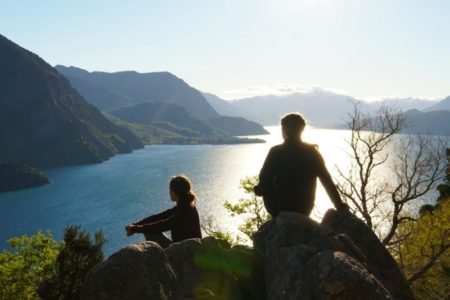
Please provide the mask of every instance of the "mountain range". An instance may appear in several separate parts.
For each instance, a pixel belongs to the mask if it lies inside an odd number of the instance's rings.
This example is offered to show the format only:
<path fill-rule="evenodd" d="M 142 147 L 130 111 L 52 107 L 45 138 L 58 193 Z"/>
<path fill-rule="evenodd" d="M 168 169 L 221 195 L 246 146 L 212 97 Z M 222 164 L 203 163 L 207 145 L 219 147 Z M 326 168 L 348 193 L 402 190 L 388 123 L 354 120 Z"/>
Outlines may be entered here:
<path fill-rule="evenodd" d="M 212 94 L 204 93 L 206 98 L 219 113 L 226 113 L 232 116 L 240 116 L 267 126 L 278 125 L 280 116 L 290 112 L 301 112 L 312 127 L 344 128 L 346 119 L 356 103 L 363 112 L 371 113 L 383 106 L 389 106 L 399 111 L 404 112 L 407 119 L 408 127 L 404 129 L 403 133 L 450 135 L 450 96 L 440 101 L 415 98 L 388 98 L 371 102 L 359 100 L 350 96 L 339 94 L 321 89 L 315 89 L 308 93 L 295 93 L 284 95 L 269 95 L 246 98 L 230 101 L 225 100 Z"/>
<path fill-rule="evenodd" d="M 128 126 L 139 136 L 143 136 L 143 130 L 148 129 L 143 142 L 164 143 L 177 141 L 181 143 L 220 143 L 234 143 L 239 141 L 231 136 L 244 135 L 254 135 L 267 134 L 266 130 L 259 124 L 236 116 L 228 116 L 228 113 L 217 113 L 201 92 L 190 86 L 185 82 L 169 72 L 140 73 L 132 71 L 111 73 L 101 72 L 91 72 L 75 67 L 67 67 L 59 65 L 55 67 L 58 71 L 68 78 L 72 86 L 89 102 L 105 112 L 109 113 L 127 122 L 138 124 L 139 126 Z M 210 129 L 206 135 L 197 131 L 200 125 Z M 162 122 L 165 122 L 164 132 L 160 132 Z M 197 128 L 193 132 L 191 125 L 197 123 Z M 126 111 L 127 119 L 121 114 Z M 150 103 L 155 105 L 141 105 L 144 103 Z M 241 140 L 241 142 L 249 142 L 249 140 Z M 188 133 L 184 138 L 183 133 Z M 145 118 L 146 122 L 142 122 Z"/>
<path fill-rule="evenodd" d="M 215 125 L 209 123 L 208 118 L 212 118 L 213 122 L 221 118 L 200 93 L 170 73 L 165 72 L 141 74 L 134 72 L 121 72 L 112 74 L 99 72 L 92 74 L 81 69 L 71 68 L 64 69 L 73 75 L 72 82 L 38 56 L 0 35 L 0 164 L 0 178 L 11 178 L 1 186 L 1 190 L 13 190 L 47 183 L 48 179 L 38 170 L 32 167 L 54 167 L 101 162 L 118 153 L 127 153 L 143 147 L 144 143 L 209 143 L 214 144 L 263 142 L 256 139 L 241 139 L 232 136 L 226 122 L 241 123 L 241 118 L 232 118 Z M 127 111 L 141 116 L 141 120 L 131 119 L 129 123 L 101 110 L 92 104 L 88 103 L 72 84 L 97 101 L 97 105 L 108 109 L 120 117 Z M 159 100 L 159 104 L 141 103 L 149 100 Z M 253 123 L 245 121 L 244 125 L 252 127 Z M 258 124 L 260 131 L 266 131 Z"/>
<path fill-rule="evenodd" d="M 440 101 L 433 105 L 424 109 L 425 112 L 438 111 L 450 111 L 450 96 L 447 97 L 441 101 Z"/>
<path fill-rule="evenodd" d="M 406 118 L 406 128 L 403 129 L 402 133 L 422 134 L 426 134 L 441 135 L 450 136 L 450 110 L 439 110 L 422 112 L 418 110 L 413 109 L 408 111 L 404 114 Z"/>
<path fill-rule="evenodd" d="M 206 141 L 211 138 L 217 141 L 218 138 L 232 138 L 228 136 L 250 135 L 267 134 L 268 132 L 258 124 L 239 117 L 233 117 L 221 116 L 209 118 L 205 120 L 201 120 L 194 117 L 184 107 L 171 103 L 157 103 L 145 102 L 140 104 L 132 106 L 128 106 L 111 111 L 110 114 L 127 122 L 137 124 L 150 126 L 162 129 L 189 137 L 196 137 Z"/>
<path fill-rule="evenodd" d="M 235 106 L 242 111 L 249 111 L 258 118 L 253 120 L 264 125 L 278 125 L 280 116 L 289 112 L 301 112 L 311 125 L 316 126 L 322 126 L 333 127 L 341 124 L 344 118 L 351 109 L 357 100 L 349 96 L 336 94 L 323 90 L 316 90 L 310 93 L 295 93 L 281 96 L 271 95 L 254 97 L 241 99 L 231 102 Z"/>
<path fill-rule="evenodd" d="M 319 88 L 313 89 L 309 92 L 259 96 L 228 101 L 210 93 L 200 92 L 172 74 L 166 72 L 148 73 L 126 72 L 109 73 L 101 72 L 88 72 L 80 68 L 57 66 L 58 70 L 63 73 L 87 100 L 105 111 L 112 111 L 119 108 L 128 107 L 143 102 L 160 103 L 169 103 L 182 106 L 196 118 L 217 129 L 227 134 L 236 135 L 243 135 L 262 134 L 266 133 L 259 124 L 267 126 L 278 124 L 280 116 L 289 112 L 301 112 L 313 127 L 341 128 L 357 102 L 363 112 L 374 112 L 382 106 L 390 106 L 400 111 L 418 110 L 423 112 L 423 115 L 412 113 L 408 114 L 409 123 L 413 125 L 404 131 L 421 133 L 426 132 L 440 134 L 444 131 L 437 128 L 427 124 L 426 120 L 433 122 L 432 116 L 426 113 L 433 111 L 450 109 L 450 97 L 441 101 L 416 98 L 387 98 L 376 101 L 362 101 L 350 96 Z M 189 95 L 197 95 L 190 101 L 198 101 L 195 106 L 184 104 L 182 96 L 172 98 L 172 94 L 181 95 L 190 89 Z M 175 88 L 182 87 L 180 91 L 160 92 L 169 86 Z M 170 82 L 161 87 L 152 81 L 161 82 L 163 77 Z M 153 97 L 144 97 L 145 93 L 163 95 L 157 99 Z M 131 94 L 130 85 L 143 92 Z M 138 83 L 130 83 L 137 78 L 140 78 Z M 110 77 L 117 78 L 112 85 Z M 215 116 L 207 112 L 211 110 L 215 111 Z M 444 119 L 446 114 L 441 114 Z"/>
<path fill-rule="evenodd" d="M 117 153 L 125 153 L 144 146 L 141 142 L 131 131 L 126 128 L 118 126 L 110 121 L 94 106 L 86 102 L 78 92 L 72 88 L 68 80 L 41 58 L 0 35 L 0 159 L 18 161 L 40 167 L 54 167 L 66 165 L 100 162 L 107 159 Z"/>
<path fill-rule="evenodd" d="M 134 71 L 129 71 L 109 73 L 105 72 L 91 72 L 75 67 L 67 67 L 59 65 L 54 68 L 69 79 L 75 89 L 76 89 L 90 102 L 102 110 L 106 111 L 125 106 L 147 102 L 173 103 L 183 107 L 190 112 L 195 117 L 202 119 L 219 116 L 199 91 L 191 87 L 181 79 L 168 72 L 139 73 Z M 111 102 L 107 101 L 110 96 Z"/>
<path fill-rule="evenodd" d="M 110 73 L 102 72 L 89 72 L 80 68 L 59 66 L 52 67 L 38 56 L 0 35 L 0 161 L 15 161 L 39 167 L 54 167 L 67 165 L 100 162 L 117 153 L 124 153 L 143 147 L 143 143 L 229 143 L 256 142 L 256 140 L 240 140 L 232 136 L 263 134 L 267 133 L 259 123 L 266 125 L 276 125 L 281 115 L 293 111 L 301 112 L 312 126 L 339 127 L 357 102 L 364 111 L 373 111 L 383 105 L 393 105 L 406 112 L 409 127 L 404 132 L 450 135 L 450 96 L 438 102 L 414 98 L 394 99 L 372 102 L 360 101 L 352 97 L 321 89 L 315 89 L 307 93 L 294 93 L 280 96 L 276 95 L 259 96 L 231 101 L 226 101 L 213 94 L 200 92 L 169 72 L 140 73 L 132 71 Z"/>

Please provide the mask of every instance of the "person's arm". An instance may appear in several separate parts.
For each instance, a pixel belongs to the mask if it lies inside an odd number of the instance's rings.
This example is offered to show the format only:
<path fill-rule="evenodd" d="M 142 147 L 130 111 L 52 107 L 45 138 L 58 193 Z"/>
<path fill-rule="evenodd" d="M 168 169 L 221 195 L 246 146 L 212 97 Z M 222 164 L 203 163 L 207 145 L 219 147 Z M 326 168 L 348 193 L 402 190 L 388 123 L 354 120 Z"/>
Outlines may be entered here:
<path fill-rule="evenodd" d="M 273 182 L 275 178 L 275 163 L 274 165 L 275 157 L 275 152 L 273 147 L 269 152 L 265 160 L 260 172 L 259 177 L 259 183 L 254 188 L 255 194 L 259 196 L 262 196 L 268 191 L 272 188 Z"/>
<path fill-rule="evenodd" d="M 145 218 L 139 221 L 132 223 L 132 225 L 142 225 L 148 223 L 152 223 L 163 220 L 167 219 L 174 215 L 175 211 L 175 207 L 172 208 L 162 212 Z"/>
<path fill-rule="evenodd" d="M 158 221 L 154 223 L 150 223 L 138 225 L 131 225 L 130 229 L 132 233 L 158 233 L 168 231 L 170 230 L 175 226 L 177 217 L 173 216 L 167 219 Z"/>
<path fill-rule="evenodd" d="M 342 201 L 341 197 L 333 181 L 329 172 L 326 167 L 322 157 L 317 151 L 318 154 L 319 168 L 318 176 L 329 197 L 336 208 L 338 210 L 347 210 L 348 212 L 349 208 L 348 205 Z"/>
<path fill-rule="evenodd" d="M 156 221 L 157 222 L 149 223 L 132 225 L 129 230 L 133 233 L 158 233 L 167 231 L 171 230 L 185 217 L 186 211 L 178 209 L 178 210 L 174 212 L 171 216 L 165 219 Z"/>

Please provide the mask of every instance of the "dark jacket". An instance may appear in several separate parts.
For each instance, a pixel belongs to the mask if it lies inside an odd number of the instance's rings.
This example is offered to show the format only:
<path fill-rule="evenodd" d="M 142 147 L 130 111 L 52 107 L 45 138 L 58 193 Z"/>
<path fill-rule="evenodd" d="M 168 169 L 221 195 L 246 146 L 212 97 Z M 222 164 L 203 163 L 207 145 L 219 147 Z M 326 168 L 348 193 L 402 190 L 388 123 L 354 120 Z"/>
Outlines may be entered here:
<path fill-rule="evenodd" d="M 265 207 L 272 216 L 276 216 L 281 210 L 291 211 L 309 215 L 314 206 L 317 178 L 320 178 L 330 197 L 336 207 L 341 207 L 343 204 L 337 191 L 325 166 L 324 160 L 318 151 L 316 146 L 297 140 L 291 141 L 287 140 L 282 144 L 272 147 L 267 156 L 259 176 L 260 183 L 254 188 L 257 195 L 263 196 Z"/>
<path fill-rule="evenodd" d="M 142 226 L 135 226 L 134 231 L 138 233 L 159 233 L 171 230 L 172 240 L 174 242 L 178 242 L 186 239 L 195 238 L 202 238 L 198 212 L 195 206 L 187 203 L 178 202 L 176 206 L 161 213 L 150 216 L 132 224 Z"/>

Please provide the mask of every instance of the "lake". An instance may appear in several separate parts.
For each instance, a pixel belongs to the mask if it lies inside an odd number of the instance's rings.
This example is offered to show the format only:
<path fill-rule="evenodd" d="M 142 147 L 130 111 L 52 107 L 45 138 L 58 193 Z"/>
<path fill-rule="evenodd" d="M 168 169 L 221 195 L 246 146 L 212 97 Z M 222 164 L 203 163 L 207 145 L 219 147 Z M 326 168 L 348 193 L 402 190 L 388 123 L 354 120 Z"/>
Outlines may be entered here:
<path fill-rule="evenodd" d="M 258 174 L 269 148 L 282 141 L 280 127 L 267 127 L 271 134 L 258 137 L 268 141 L 262 144 L 224 145 L 149 145 L 130 154 L 117 155 L 100 164 L 75 166 L 44 170 L 52 182 L 45 186 L 0 194 L 0 249 L 7 247 L 6 240 L 12 237 L 27 234 L 34 234 L 38 229 L 49 230 L 60 240 L 64 226 L 78 224 L 91 233 L 101 228 L 108 242 L 105 247 L 105 253 L 109 254 L 132 242 L 143 240 L 143 235 L 125 236 L 124 225 L 173 206 L 168 194 L 168 182 L 171 175 L 184 174 L 189 175 L 198 198 L 198 207 L 201 217 L 213 216 L 217 224 L 235 233 L 239 219 L 231 217 L 223 207 L 224 200 L 235 201 L 244 195 L 238 184 L 242 178 Z M 341 130 L 307 128 L 303 136 L 305 141 L 318 144 L 321 152 L 331 173 L 335 174 L 335 165 L 345 166 L 348 161 L 345 151 L 345 138 L 349 137 L 349 131 Z M 316 205 L 312 215 L 313 219 L 320 220 L 322 216 L 332 205 L 319 183 L 316 198 Z"/>

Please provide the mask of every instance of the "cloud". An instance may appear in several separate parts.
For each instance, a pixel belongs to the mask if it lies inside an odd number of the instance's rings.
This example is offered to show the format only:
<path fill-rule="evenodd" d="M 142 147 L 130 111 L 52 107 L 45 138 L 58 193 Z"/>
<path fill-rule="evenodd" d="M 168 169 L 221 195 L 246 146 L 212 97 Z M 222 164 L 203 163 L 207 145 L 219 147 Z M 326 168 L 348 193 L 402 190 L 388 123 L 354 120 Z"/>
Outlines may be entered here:
<path fill-rule="evenodd" d="M 391 101 L 395 102 L 396 101 L 428 101 L 432 102 L 435 101 L 439 101 L 443 99 L 442 97 L 415 97 L 405 96 L 396 95 L 392 96 L 379 96 L 367 97 L 363 97 L 362 100 L 368 102 L 374 102 Z"/>
<path fill-rule="evenodd" d="M 224 99 L 231 100 L 251 97 L 271 95 L 280 96 L 298 93 L 303 94 L 308 94 L 318 92 L 324 92 L 342 95 L 349 95 L 345 91 L 336 89 L 320 87 L 321 86 L 309 86 L 286 84 L 279 84 L 274 86 L 257 86 L 247 87 L 239 89 L 230 90 L 219 93 L 219 96 Z"/>
<path fill-rule="evenodd" d="M 395 95 L 391 96 L 357 97 L 350 95 L 347 91 L 340 89 L 325 87 L 318 85 L 307 86 L 291 84 L 280 84 L 273 86 L 254 86 L 225 91 L 217 94 L 222 98 L 228 100 L 236 100 L 238 99 L 269 95 L 280 96 L 295 94 L 331 94 L 351 97 L 365 102 L 369 102 L 392 101 L 392 102 L 399 101 L 438 101 L 443 99 L 445 97 L 416 97 Z"/>

